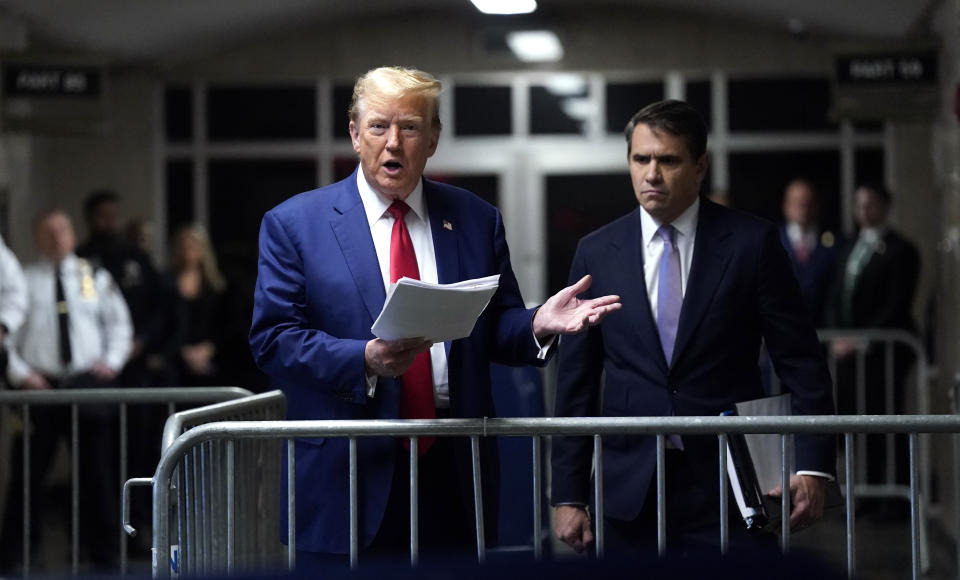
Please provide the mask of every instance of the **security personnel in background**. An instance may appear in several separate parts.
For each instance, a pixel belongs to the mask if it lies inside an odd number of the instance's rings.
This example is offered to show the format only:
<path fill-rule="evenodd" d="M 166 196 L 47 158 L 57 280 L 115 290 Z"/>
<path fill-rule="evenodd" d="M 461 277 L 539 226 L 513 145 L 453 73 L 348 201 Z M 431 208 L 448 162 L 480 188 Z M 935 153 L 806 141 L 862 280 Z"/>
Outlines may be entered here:
<path fill-rule="evenodd" d="M 132 347 L 132 326 L 126 303 L 109 273 L 74 255 L 75 237 L 70 218 L 60 208 L 40 212 L 34 222 L 35 245 L 43 258 L 24 269 L 29 306 L 24 324 L 8 343 L 11 350 L 7 377 L 14 388 L 37 390 L 71 388 L 98 388 L 115 386 L 114 379 L 125 364 Z M 80 521 L 80 544 L 95 570 L 108 570 L 118 559 L 118 496 L 116 408 L 82 404 L 79 408 L 79 447 Z M 38 486 L 43 481 L 59 439 L 69 437 L 71 426 L 69 406 L 38 406 L 31 409 L 31 479 L 34 491 L 31 506 L 35 531 L 39 529 L 39 508 L 51 504 Z M 0 561 L 7 563 L 19 561 L 22 550 L 22 509 L 9 509 L 5 517 L 0 546 Z M 6 506 L 22 506 L 22 473 L 13 473 Z M 22 470 L 22 445 L 16 445 L 12 467 L 14 472 Z M 34 537 L 32 547 L 37 548 Z"/>
<path fill-rule="evenodd" d="M 88 239 L 75 250 L 77 255 L 106 270 L 120 288 L 129 309 L 134 329 L 134 350 L 119 381 L 122 387 L 167 386 L 170 380 L 162 368 L 150 368 L 148 361 L 151 355 L 163 353 L 173 333 L 170 323 L 173 308 L 172 295 L 161 278 L 147 253 L 124 239 L 120 226 L 120 197 L 111 190 L 97 190 L 88 195 L 84 202 L 84 214 L 89 233 Z"/>
<path fill-rule="evenodd" d="M 6 338 L 19 328 L 24 319 L 27 303 L 27 296 L 23 273 L 19 262 L 13 253 L 0 238 L 0 373 L 4 373 L 7 363 Z"/>

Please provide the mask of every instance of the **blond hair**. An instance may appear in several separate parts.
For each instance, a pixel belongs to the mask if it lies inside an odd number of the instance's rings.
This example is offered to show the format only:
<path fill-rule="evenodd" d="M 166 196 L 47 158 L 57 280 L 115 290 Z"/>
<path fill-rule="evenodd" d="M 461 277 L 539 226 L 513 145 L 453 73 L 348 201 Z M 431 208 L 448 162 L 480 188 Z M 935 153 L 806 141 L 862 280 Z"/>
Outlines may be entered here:
<path fill-rule="evenodd" d="M 205 283 L 216 292 L 223 292 L 226 288 L 226 282 L 218 267 L 216 256 L 206 229 L 201 224 L 190 224 L 180 228 L 175 235 L 173 246 L 174 250 L 172 260 L 175 273 L 183 272 L 186 265 L 181 254 L 181 246 L 185 239 L 190 238 L 200 246 L 202 255 L 201 270 Z"/>
<path fill-rule="evenodd" d="M 439 115 L 439 103 L 438 96 L 442 88 L 441 82 L 428 73 L 417 69 L 397 66 L 372 69 L 357 79 L 354 88 L 352 100 L 349 110 L 349 117 L 352 122 L 358 123 L 362 104 L 373 101 L 377 102 L 397 99 L 413 95 L 420 96 L 430 104 L 432 111 L 431 122 L 438 130 L 441 126 Z"/>

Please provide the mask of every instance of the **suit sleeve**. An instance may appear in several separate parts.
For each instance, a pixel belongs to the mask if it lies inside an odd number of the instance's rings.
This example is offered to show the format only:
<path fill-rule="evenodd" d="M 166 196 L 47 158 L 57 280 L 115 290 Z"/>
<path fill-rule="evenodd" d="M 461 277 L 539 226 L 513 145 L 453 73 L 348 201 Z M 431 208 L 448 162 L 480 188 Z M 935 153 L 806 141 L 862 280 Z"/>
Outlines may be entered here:
<path fill-rule="evenodd" d="M 500 276 L 499 287 L 489 306 L 496 317 L 496 331 L 492 339 L 491 350 L 495 362 L 514 366 L 532 364 L 542 367 L 547 361 L 537 359 L 538 349 L 533 335 L 532 320 L 535 310 L 526 308 L 512 267 L 501 214 L 497 210 L 493 241 L 497 272 Z"/>
<path fill-rule="evenodd" d="M 306 313 L 306 291 L 302 252 L 290 235 L 278 216 L 269 211 L 264 217 L 260 232 L 259 245 L 258 278 L 255 289 L 253 319 L 250 334 L 250 343 L 254 358 L 260 368 L 270 376 L 283 382 L 301 385 L 314 385 L 338 397 L 349 396 L 354 403 L 362 404 L 366 402 L 364 352 L 367 340 L 336 337 L 312 325 Z M 313 255 L 322 255 L 322 248 L 311 249 Z"/>
<path fill-rule="evenodd" d="M 600 326 L 593 326 L 583 333 L 564 336 L 559 347 L 556 402 L 554 416 L 559 417 L 575 417 L 592 416 L 597 414 L 603 366 L 603 344 Z M 573 503 L 588 504 L 590 497 L 590 477 L 592 457 L 592 440 L 588 437 L 554 437 L 552 444 L 552 500 L 553 505 Z M 570 282 L 578 280 L 588 272 L 581 245 L 577 249 L 570 272 Z M 589 290 L 582 296 L 587 299 L 592 297 Z"/>
<path fill-rule="evenodd" d="M 792 410 L 795 415 L 808 414 L 825 415 L 834 414 L 831 380 L 821 345 L 809 317 L 804 308 L 797 283 L 784 250 L 773 227 L 769 227 L 762 240 L 758 268 L 758 303 L 764 339 L 775 369 L 782 383 L 791 392 Z M 796 440 L 796 470 L 817 471 L 834 474 L 836 469 L 834 436 L 829 435 L 797 435 Z"/>

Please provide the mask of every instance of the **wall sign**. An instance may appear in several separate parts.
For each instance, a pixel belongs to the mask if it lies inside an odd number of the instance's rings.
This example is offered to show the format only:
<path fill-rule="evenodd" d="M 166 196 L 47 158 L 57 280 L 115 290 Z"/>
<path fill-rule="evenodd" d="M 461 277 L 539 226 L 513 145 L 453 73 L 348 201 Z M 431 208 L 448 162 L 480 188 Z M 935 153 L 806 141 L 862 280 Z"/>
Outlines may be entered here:
<path fill-rule="evenodd" d="M 938 60 L 936 51 L 912 51 L 899 53 L 848 55 L 838 55 L 835 59 L 835 73 L 838 84 L 855 85 L 873 85 L 877 84 L 909 86 L 936 84 L 938 77 Z"/>
<path fill-rule="evenodd" d="M 3 89 L 5 97 L 100 97 L 102 71 L 97 67 L 17 64 L 8 64 L 3 67 Z"/>

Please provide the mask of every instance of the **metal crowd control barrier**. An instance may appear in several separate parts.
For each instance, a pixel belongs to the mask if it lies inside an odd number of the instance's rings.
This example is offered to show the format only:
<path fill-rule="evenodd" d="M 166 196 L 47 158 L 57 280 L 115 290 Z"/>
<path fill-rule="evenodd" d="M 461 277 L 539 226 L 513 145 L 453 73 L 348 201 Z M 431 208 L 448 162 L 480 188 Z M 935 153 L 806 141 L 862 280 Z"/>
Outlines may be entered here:
<path fill-rule="evenodd" d="M 177 520 L 177 555 L 158 560 L 176 571 L 191 570 L 194 574 L 231 573 L 235 567 L 246 570 L 270 567 L 283 560 L 284 548 L 278 537 L 280 498 L 278 485 L 282 456 L 282 446 L 279 440 L 260 439 L 237 441 L 207 441 L 181 458 L 170 486 L 175 498 L 165 516 Z M 163 433 L 163 459 L 179 436 L 198 426 L 215 421 L 262 421 L 283 419 L 286 415 L 286 399 L 281 391 L 273 391 L 236 400 L 175 413 L 168 418 Z M 129 487 L 136 485 L 152 485 L 156 478 L 134 478 L 124 484 L 123 517 L 124 529 L 132 535 L 136 533 L 129 521 Z"/>
<path fill-rule="evenodd" d="M 915 372 L 913 412 L 920 415 L 930 413 L 929 377 L 930 371 L 925 348 L 917 336 L 902 330 L 878 329 L 820 329 L 818 333 L 821 341 L 827 348 L 828 365 L 834 381 L 834 400 L 837 402 L 840 387 L 838 373 L 840 362 L 830 347 L 843 340 L 857 345 L 852 354 L 856 377 L 854 387 L 855 413 L 859 415 L 871 413 L 867 406 L 868 393 L 867 360 L 869 352 L 881 352 L 883 364 L 883 414 L 892 415 L 901 413 L 896 400 L 896 370 L 904 371 L 909 369 L 897 369 L 895 365 L 897 347 L 908 349 L 912 355 Z M 858 496 L 908 498 L 909 488 L 904 482 L 897 482 L 896 471 L 898 456 L 893 433 L 887 433 L 884 444 L 885 470 L 882 483 L 871 483 L 867 481 L 867 471 L 866 434 L 856 436 L 857 454 L 856 476 Z M 920 438 L 920 451 L 924 464 L 929 464 L 930 454 L 929 437 L 925 435 Z M 921 473 L 921 485 L 925 497 L 929 498 L 932 482 L 931 473 Z"/>
<path fill-rule="evenodd" d="M 667 491 L 665 484 L 665 434 L 718 434 L 720 519 L 720 548 L 725 552 L 728 544 L 728 519 L 726 459 L 727 439 L 732 434 L 780 434 L 782 458 L 786 456 L 794 433 L 843 433 L 846 522 L 846 565 L 848 577 L 856 576 L 854 435 L 864 433 L 903 433 L 909 435 L 911 554 L 913 579 L 921 578 L 920 535 L 921 488 L 919 484 L 919 433 L 960 433 L 960 417 L 954 415 L 867 416 L 723 417 L 674 417 L 398 420 L 220 422 L 198 426 L 179 437 L 163 456 L 153 479 L 154 517 L 154 577 L 170 577 L 170 483 L 184 460 L 213 441 L 227 442 L 226 482 L 235 481 L 237 474 L 236 454 L 228 451 L 236 442 L 254 439 L 287 440 L 287 466 L 289 482 L 295 482 L 294 439 L 308 437 L 345 437 L 349 439 L 349 462 L 350 516 L 344 526 L 350 537 L 350 564 L 355 567 L 359 558 L 357 488 L 357 438 L 372 436 L 410 437 L 411 517 L 410 564 L 418 563 L 417 480 L 418 468 L 417 439 L 423 436 L 465 436 L 471 439 L 478 562 L 484 560 L 485 552 L 479 462 L 479 438 L 491 436 L 532 437 L 534 523 L 535 537 L 539 537 L 541 479 L 539 469 L 542 437 L 554 435 L 593 436 L 594 446 L 594 490 L 597 512 L 603 513 L 603 463 L 602 438 L 606 435 L 657 435 L 658 548 L 662 554 L 666 547 L 664 504 Z M 226 569 L 233 569 L 238 548 L 234 531 L 226 525 Z M 291 490 L 288 503 L 290 545 L 295 545 L 295 497 Z M 790 544 L 789 518 L 781 518 L 781 549 L 788 552 Z M 226 497 L 227 504 L 237 505 L 229 483 L 226 489 L 208 489 L 212 497 Z M 195 576 L 212 568 L 202 563 L 180 569 L 180 575 Z M 598 556 L 603 554 L 602 526 L 598 526 L 595 540 Z M 781 461 L 782 486 L 788 488 L 789 474 L 787 462 Z M 288 550 L 288 569 L 295 569 L 294 550 Z M 782 513 L 789 513 L 788 493 L 781 500 Z M 204 503 L 213 518 L 216 508 Z M 273 476 L 275 486 L 280 477 Z"/>
<path fill-rule="evenodd" d="M 79 573 L 79 463 L 78 444 L 82 435 L 78 429 L 79 405 L 119 405 L 119 459 L 120 485 L 126 480 L 128 459 L 127 442 L 128 435 L 127 406 L 145 404 L 167 404 L 169 413 L 173 413 L 177 404 L 203 404 L 246 397 L 253 394 L 248 390 L 237 387 L 166 387 L 154 388 L 71 389 L 38 391 L 0 390 L 0 411 L 5 406 L 23 406 L 22 417 L 24 426 L 30 425 L 30 408 L 34 406 L 71 406 L 71 569 L 73 576 Z M 25 428 L 23 440 L 23 577 L 30 576 L 31 526 L 31 503 L 30 444 L 29 429 Z M 126 535 L 120 530 L 120 565 L 122 574 L 127 572 Z M 15 509 L 22 506 L 6 506 L 6 509 Z"/>

